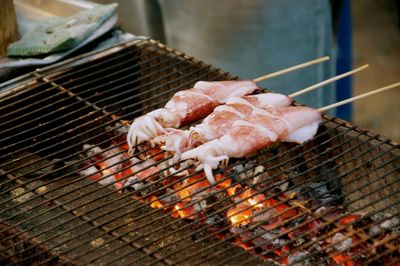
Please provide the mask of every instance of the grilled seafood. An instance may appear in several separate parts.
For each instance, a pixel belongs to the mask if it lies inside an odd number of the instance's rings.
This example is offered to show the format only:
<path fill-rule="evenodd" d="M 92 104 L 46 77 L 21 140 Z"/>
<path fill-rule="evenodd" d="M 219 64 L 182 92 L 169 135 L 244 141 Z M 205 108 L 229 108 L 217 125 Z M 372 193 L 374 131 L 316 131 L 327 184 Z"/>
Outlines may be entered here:
<path fill-rule="evenodd" d="M 203 120 L 203 122 L 187 130 L 172 130 L 155 138 L 150 142 L 154 145 L 160 145 L 162 150 L 173 152 L 174 156 L 174 162 L 178 161 L 182 152 L 223 136 L 232 126 L 235 121 L 245 118 L 253 113 L 257 112 L 258 109 L 277 107 L 282 107 L 290 105 L 292 100 L 289 97 L 282 94 L 272 93 L 265 93 L 261 94 L 240 97 L 232 97 L 227 100 L 225 105 L 217 106 L 212 113 Z"/>
<path fill-rule="evenodd" d="M 228 98 L 235 96 L 243 96 L 251 93 L 258 89 L 257 85 L 252 81 L 217 81 L 213 82 L 199 81 L 190 89 L 177 92 L 166 104 L 164 108 L 160 108 L 140 117 L 135 119 L 131 125 L 127 137 L 127 141 L 130 148 L 145 141 L 148 141 L 161 134 L 166 133 L 166 128 L 177 128 L 193 121 L 204 117 L 211 113 L 217 106 L 225 103 Z"/>
<path fill-rule="evenodd" d="M 241 158 L 250 154 L 260 149 L 265 148 L 278 141 L 301 143 L 310 139 L 316 134 L 319 124 L 322 120 L 321 116 L 319 111 L 308 107 L 298 106 L 264 109 L 259 109 L 256 113 L 246 118 L 235 121 L 230 129 L 221 137 L 188 151 L 184 152 L 181 156 L 182 160 L 194 158 L 201 162 L 197 169 L 204 169 L 207 177 L 211 183 L 216 183 L 212 173 L 212 169 L 216 169 L 221 161 L 225 163 L 231 158 Z"/>

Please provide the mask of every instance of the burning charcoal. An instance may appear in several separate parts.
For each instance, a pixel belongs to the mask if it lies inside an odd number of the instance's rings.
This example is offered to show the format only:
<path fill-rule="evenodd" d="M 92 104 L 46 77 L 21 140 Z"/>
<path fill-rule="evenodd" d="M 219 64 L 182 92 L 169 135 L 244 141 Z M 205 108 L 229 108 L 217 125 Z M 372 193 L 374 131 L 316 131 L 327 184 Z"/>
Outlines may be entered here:
<path fill-rule="evenodd" d="M 260 236 L 266 240 L 271 241 L 273 241 L 275 238 L 276 240 L 276 235 L 269 232 L 267 232 L 263 234 Z"/>
<path fill-rule="evenodd" d="M 327 210 L 328 209 L 324 206 L 322 206 L 316 210 L 315 213 L 317 215 L 319 215 L 325 213 Z"/>
<path fill-rule="evenodd" d="M 275 239 L 272 243 L 273 246 L 277 247 L 281 247 L 285 246 L 287 242 L 286 240 L 277 238 L 278 239 Z"/>
<path fill-rule="evenodd" d="M 244 232 L 240 233 L 240 237 L 243 242 L 249 241 L 250 240 L 255 237 L 255 234 L 253 232 L 246 230 L 247 231 L 242 231 Z"/>
<path fill-rule="evenodd" d="M 321 183 L 310 183 L 309 186 L 311 189 L 310 193 L 312 197 L 316 202 L 318 204 L 326 204 L 331 203 L 335 200 L 334 199 L 333 195 L 330 194 L 328 188 L 325 184 Z"/>
<path fill-rule="evenodd" d="M 393 217 L 388 219 L 387 219 L 381 223 L 380 224 L 379 226 L 383 229 L 390 230 L 394 229 L 394 227 L 396 227 L 399 223 L 399 219 L 397 217 Z"/>
<path fill-rule="evenodd" d="M 114 126 L 107 126 L 105 127 L 106 131 L 108 131 L 112 132 L 117 135 L 118 134 L 127 134 L 129 130 L 129 126 L 125 125 L 120 124 L 122 123 L 117 122 Z"/>
<path fill-rule="evenodd" d="M 233 167 L 233 171 L 236 172 L 236 176 L 237 174 L 239 178 L 243 180 L 246 179 L 254 178 L 254 172 L 253 168 L 254 163 L 252 162 L 247 162 L 244 166 L 241 164 L 239 164 Z M 250 169 L 246 171 L 245 170 L 245 169 Z"/>
<path fill-rule="evenodd" d="M 29 175 L 34 177 L 44 175 L 49 175 L 46 177 L 51 177 L 55 178 L 60 176 L 62 175 L 69 174 L 79 169 L 79 163 L 76 162 L 78 161 L 69 161 L 67 162 L 57 158 L 54 159 L 48 162 L 46 159 L 46 164 L 51 164 L 47 167 L 42 169 L 40 169 L 32 173 L 29 173 Z"/>
<path fill-rule="evenodd" d="M 380 234 L 381 232 L 381 228 L 380 230 L 379 226 L 373 225 L 375 226 L 370 227 L 368 231 L 368 234 L 373 237 L 374 237 Z"/>
<path fill-rule="evenodd" d="M 258 229 L 264 231 L 266 232 L 260 236 L 268 241 L 272 241 L 276 239 L 280 232 L 277 230 L 266 231 L 262 229 Z"/>
<path fill-rule="evenodd" d="M 264 179 L 264 175 L 259 175 L 255 177 L 254 178 L 252 184 L 255 185 L 262 183 L 263 183 Z"/>
<path fill-rule="evenodd" d="M 180 201 L 180 199 L 179 195 L 176 194 L 173 189 L 167 188 L 165 194 L 162 195 L 161 200 L 166 204 L 172 204 L 176 203 Z"/>
<path fill-rule="evenodd" d="M 84 144 L 83 147 L 84 150 L 86 150 L 86 153 L 88 157 L 94 157 L 94 156 L 99 154 L 103 152 L 103 150 L 99 147 L 92 145 L 88 144 Z"/>
<path fill-rule="evenodd" d="M 240 173 L 238 172 L 243 172 L 244 170 L 244 166 L 241 164 L 237 164 L 239 165 L 236 165 L 233 167 L 233 171 Z"/>
<path fill-rule="evenodd" d="M 279 187 L 280 191 L 284 192 L 287 191 L 288 187 L 289 189 L 289 182 L 285 182 L 279 185 Z M 290 196 L 291 198 L 292 196 L 293 195 L 297 194 L 296 192 L 292 192 Z"/>
<path fill-rule="evenodd" d="M 352 223 L 353 228 L 356 229 L 369 227 L 369 225 L 374 221 L 365 213 L 353 213 L 353 214 L 354 219 L 357 219 L 357 215 L 358 216 L 358 220 L 356 220 Z"/>
<path fill-rule="evenodd" d="M 233 170 L 236 174 L 237 173 L 240 179 L 244 179 L 246 178 L 246 174 L 242 171 L 244 171 L 244 166 L 241 164 L 239 164 L 235 166 L 234 165 Z"/>
<path fill-rule="evenodd" d="M 294 243 L 295 246 L 299 246 L 303 245 L 306 241 L 306 239 L 304 238 L 297 238 Z"/>
<path fill-rule="evenodd" d="M 392 231 L 397 234 L 400 234 L 400 226 L 396 226 L 395 228 L 392 228 Z"/>
<path fill-rule="evenodd" d="M 309 260 L 309 253 L 307 252 L 296 252 L 288 256 L 288 264 L 290 265 L 303 266 L 307 265 L 311 265 L 311 263 Z"/>
<path fill-rule="evenodd" d="M 261 237 L 257 237 L 251 240 L 251 242 L 256 246 L 262 250 L 264 248 L 268 248 L 269 241 L 268 241 Z"/>
<path fill-rule="evenodd" d="M 207 217 L 206 221 L 205 222 L 206 224 L 213 225 L 220 225 L 220 223 L 223 223 L 223 219 L 222 219 L 217 215 L 212 215 L 214 216 Z"/>
<path fill-rule="evenodd" d="M 265 167 L 262 165 L 257 166 L 254 170 L 254 174 L 255 176 L 261 174 L 265 171 Z"/>
<path fill-rule="evenodd" d="M 234 227 L 230 227 L 229 231 L 234 234 L 237 234 L 238 235 L 246 231 L 244 230 L 246 229 L 241 228 L 243 227 L 237 226 L 232 226 Z"/>
<path fill-rule="evenodd" d="M 253 216 L 254 214 L 253 221 L 256 222 L 263 221 L 267 221 L 276 216 L 277 213 L 275 209 L 258 209 L 254 211 L 253 212 Z"/>
<path fill-rule="evenodd" d="M 197 201 L 201 200 L 206 199 L 210 196 L 210 194 L 208 190 L 207 190 L 200 192 L 196 192 L 195 196 L 194 194 L 192 198 L 193 201 Z"/>
<path fill-rule="evenodd" d="M 87 168 L 80 171 L 80 175 L 84 176 L 88 176 L 88 177 L 97 173 L 98 171 L 98 170 L 95 166 L 91 166 Z"/>
<path fill-rule="evenodd" d="M 252 183 L 253 185 L 260 184 L 264 183 L 269 177 L 269 176 L 267 172 L 264 172 L 265 168 L 264 166 L 258 166 L 255 170 L 255 175 L 256 175 L 253 179 Z M 262 171 L 261 169 L 262 167 Z"/>
<path fill-rule="evenodd" d="M 139 190 L 146 186 L 145 185 L 144 183 L 140 181 L 140 179 L 135 176 L 132 176 L 127 179 L 124 185 L 125 188 L 130 188 L 127 190 Z"/>
<path fill-rule="evenodd" d="M 176 176 L 181 176 L 185 177 L 189 175 L 190 175 L 190 173 L 187 169 L 196 164 L 195 163 L 194 161 L 190 159 L 179 163 L 179 165 L 175 165 L 173 159 L 169 159 L 171 160 L 165 161 L 160 163 L 160 169 L 166 169 L 163 173 L 167 176 L 173 175 Z"/>
<path fill-rule="evenodd" d="M 340 233 L 336 233 L 333 237 L 332 239 L 332 243 L 333 243 L 335 248 L 339 251 L 343 252 L 349 249 L 353 246 L 353 240 L 350 238 L 345 237 L 344 235 Z"/>
<path fill-rule="evenodd" d="M 194 204 L 195 211 L 198 212 L 202 212 L 206 210 L 207 208 L 207 204 L 205 200 L 200 200 L 202 201 L 195 203 L 197 204 Z"/>
<path fill-rule="evenodd" d="M 253 171 L 251 169 L 255 169 L 254 168 L 254 162 L 253 161 L 250 161 L 246 162 L 244 168 L 246 169 L 250 169 L 250 170 L 247 171 Z"/>

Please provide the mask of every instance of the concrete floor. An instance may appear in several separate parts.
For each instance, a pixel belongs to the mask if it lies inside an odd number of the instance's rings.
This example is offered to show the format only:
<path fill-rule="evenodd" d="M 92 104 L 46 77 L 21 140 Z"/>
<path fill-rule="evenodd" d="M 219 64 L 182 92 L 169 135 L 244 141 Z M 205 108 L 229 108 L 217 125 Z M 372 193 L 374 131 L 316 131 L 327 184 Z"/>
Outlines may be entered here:
<path fill-rule="evenodd" d="M 398 26 L 398 19 L 395 9 L 395 2 L 392 0 L 352 0 L 353 24 L 353 44 L 354 66 L 358 66 L 366 63 L 371 64 L 369 69 L 354 76 L 354 94 L 359 94 L 393 83 L 400 81 L 400 29 Z M 354 104 L 354 123 L 375 132 L 391 138 L 396 142 L 400 142 L 400 87 L 359 101 Z"/>

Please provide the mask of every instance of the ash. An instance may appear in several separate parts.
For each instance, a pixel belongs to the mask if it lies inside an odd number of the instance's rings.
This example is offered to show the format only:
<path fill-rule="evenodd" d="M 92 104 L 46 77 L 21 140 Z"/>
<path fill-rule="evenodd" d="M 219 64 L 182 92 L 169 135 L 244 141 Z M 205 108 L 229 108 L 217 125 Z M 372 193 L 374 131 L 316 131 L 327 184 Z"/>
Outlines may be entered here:
<path fill-rule="evenodd" d="M 307 252 L 295 252 L 295 253 L 288 256 L 288 261 L 289 265 L 298 266 L 307 266 L 312 265 L 309 259 L 309 253 Z"/>
<path fill-rule="evenodd" d="M 353 245 L 353 240 L 350 238 L 346 237 L 342 234 L 341 233 L 337 233 L 333 236 L 332 240 L 332 244 L 333 243 L 336 250 L 343 252 L 349 250 Z"/>

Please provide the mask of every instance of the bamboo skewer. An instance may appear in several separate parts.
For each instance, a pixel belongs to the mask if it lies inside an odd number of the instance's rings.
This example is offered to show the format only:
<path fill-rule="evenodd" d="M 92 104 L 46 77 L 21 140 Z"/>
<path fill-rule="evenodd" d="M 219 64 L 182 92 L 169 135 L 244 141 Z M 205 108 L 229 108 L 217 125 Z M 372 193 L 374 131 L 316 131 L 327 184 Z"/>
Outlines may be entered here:
<path fill-rule="evenodd" d="M 313 60 L 297 65 L 291 67 L 275 72 L 253 79 L 254 82 L 256 83 L 275 77 L 303 68 L 319 63 L 326 61 L 330 59 L 329 56 L 324 56 L 326 57 L 323 57 Z"/>
<path fill-rule="evenodd" d="M 323 112 L 351 102 L 370 96 L 393 88 L 398 87 L 400 86 L 400 82 L 399 82 L 392 84 L 375 90 L 359 95 L 358 95 L 342 101 L 334 103 L 324 107 L 318 109 L 318 111 Z"/>
<path fill-rule="evenodd" d="M 288 96 L 292 98 L 313 90 L 317 88 L 325 85 L 340 79 L 353 74 L 357 72 L 361 71 L 369 67 L 369 65 L 367 64 L 348 72 L 342 74 L 331 78 L 321 82 L 308 87 L 293 93 Z"/>

